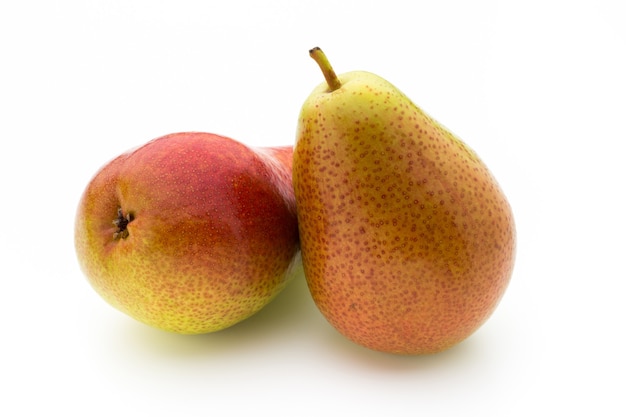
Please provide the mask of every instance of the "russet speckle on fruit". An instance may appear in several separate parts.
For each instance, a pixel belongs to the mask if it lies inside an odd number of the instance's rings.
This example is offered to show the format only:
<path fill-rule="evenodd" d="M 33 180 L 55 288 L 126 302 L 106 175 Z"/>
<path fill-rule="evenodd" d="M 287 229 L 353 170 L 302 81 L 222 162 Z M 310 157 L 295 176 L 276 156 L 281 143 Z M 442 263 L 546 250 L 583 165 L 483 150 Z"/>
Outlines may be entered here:
<path fill-rule="evenodd" d="M 127 314 L 151 326 L 178 333 L 207 333 L 228 327 L 257 312 L 282 290 L 291 277 L 290 268 L 299 249 L 295 201 L 291 186 L 291 169 L 279 161 L 292 152 L 291 148 L 269 148 L 257 151 L 231 139 L 207 133 L 190 132 L 173 134 L 156 139 L 111 161 L 97 173 L 88 185 L 81 199 L 76 217 L 75 244 L 80 265 L 92 285 L 105 300 Z M 267 162 L 275 157 L 280 158 L 271 164 Z"/>
<path fill-rule="evenodd" d="M 353 72 L 338 76 L 342 86 L 331 91 L 325 83 L 316 88 L 304 104 L 300 115 L 294 156 L 293 177 L 296 196 L 304 270 L 311 293 L 320 310 L 334 327 L 350 339 L 371 349 L 395 353 L 412 354 L 437 352 L 451 347 L 469 336 L 488 318 L 501 298 L 509 281 L 514 261 L 515 233 L 511 209 L 497 182 L 475 153 L 384 79 L 366 72 Z"/>

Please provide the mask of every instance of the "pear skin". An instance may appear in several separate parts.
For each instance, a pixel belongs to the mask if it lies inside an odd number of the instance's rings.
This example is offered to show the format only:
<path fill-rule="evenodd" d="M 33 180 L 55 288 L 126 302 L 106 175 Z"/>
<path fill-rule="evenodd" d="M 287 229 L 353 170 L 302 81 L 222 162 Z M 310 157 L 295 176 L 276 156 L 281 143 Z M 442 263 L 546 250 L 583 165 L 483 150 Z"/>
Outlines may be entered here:
<path fill-rule="evenodd" d="M 314 89 L 302 107 L 298 123 L 293 165 L 293 181 L 296 197 L 303 266 L 310 292 L 319 310 L 340 333 L 358 344 L 374 350 L 399 354 L 422 354 L 440 352 L 463 341 L 488 319 L 503 296 L 511 277 L 515 254 L 515 228 L 511 207 L 494 177 L 476 154 L 458 138 L 419 108 L 391 83 L 371 73 L 356 70 L 337 77 L 319 47 L 310 51 L 328 80 Z"/>
<path fill-rule="evenodd" d="M 252 148 L 227 137 L 201 132 L 183 132 L 160 137 L 107 163 L 88 184 L 79 202 L 75 226 L 75 246 L 80 266 L 93 287 L 108 303 L 137 320 L 153 327 L 176 333 L 193 334 L 214 332 L 231 326 L 254 314 L 271 301 L 290 281 L 299 246 L 294 192 L 291 183 L 291 163 L 292 147 Z"/>

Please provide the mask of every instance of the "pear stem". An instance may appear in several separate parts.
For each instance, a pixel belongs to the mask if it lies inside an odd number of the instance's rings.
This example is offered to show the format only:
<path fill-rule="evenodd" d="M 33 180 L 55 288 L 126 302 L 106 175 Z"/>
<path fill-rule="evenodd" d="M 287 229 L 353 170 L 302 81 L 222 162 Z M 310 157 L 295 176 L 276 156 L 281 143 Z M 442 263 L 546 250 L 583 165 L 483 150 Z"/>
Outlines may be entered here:
<path fill-rule="evenodd" d="M 311 58 L 313 58 L 320 68 L 324 76 L 329 87 L 329 91 L 334 91 L 340 88 L 342 84 L 333 69 L 328 59 L 324 53 L 318 46 L 308 51 Z"/>

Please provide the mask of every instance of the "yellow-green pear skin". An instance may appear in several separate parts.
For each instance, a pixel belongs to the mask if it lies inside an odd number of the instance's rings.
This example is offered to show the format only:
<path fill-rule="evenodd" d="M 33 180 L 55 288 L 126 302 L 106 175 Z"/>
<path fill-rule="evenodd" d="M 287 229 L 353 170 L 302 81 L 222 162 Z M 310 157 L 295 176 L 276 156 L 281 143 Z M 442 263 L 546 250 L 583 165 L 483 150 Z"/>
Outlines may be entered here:
<path fill-rule="evenodd" d="M 502 190 L 483 162 L 457 137 L 425 113 L 388 81 L 371 73 L 359 71 L 340 75 L 335 90 L 326 82 L 315 88 L 302 107 L 298 123 L 293 165 L 293 180 L 297 206 L 303 265 L 310 292 L 320 311 L 337 330 L 351 340 L 373 350 L 401 354 L 423 354 L 440 352 L 457 344 L 472 334 L 494 311 L 510 280 L 515 258 L 515 226 L 511 208 Z"/>

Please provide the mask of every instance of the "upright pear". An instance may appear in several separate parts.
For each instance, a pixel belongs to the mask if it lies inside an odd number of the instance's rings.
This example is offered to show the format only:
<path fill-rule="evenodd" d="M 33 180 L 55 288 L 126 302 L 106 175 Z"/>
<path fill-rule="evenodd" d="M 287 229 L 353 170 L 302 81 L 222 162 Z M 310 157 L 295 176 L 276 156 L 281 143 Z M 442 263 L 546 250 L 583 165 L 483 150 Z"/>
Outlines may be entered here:
<path fill-rule="evenodd" d="M 337 76 L 322 51 L 314 47 L 310 52 L 327 80 L 314 89 L 302 107 L 298 122 L 293 164 L 293 180 L 297 206 L 303 265 L 309 289 L 317 306 L 330 323 L 347 338 L 370 349 L 399 354 L 420 354 L 440 352 L 466 339 L 491 315 L 507 288 L 513 269 L 515 249 L 515 228 L 511 207 L 494 177 L 475 153 L 451 132 L 425 113 L 391 83 L 372 73 L 357 71 Z"/>

